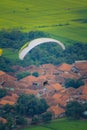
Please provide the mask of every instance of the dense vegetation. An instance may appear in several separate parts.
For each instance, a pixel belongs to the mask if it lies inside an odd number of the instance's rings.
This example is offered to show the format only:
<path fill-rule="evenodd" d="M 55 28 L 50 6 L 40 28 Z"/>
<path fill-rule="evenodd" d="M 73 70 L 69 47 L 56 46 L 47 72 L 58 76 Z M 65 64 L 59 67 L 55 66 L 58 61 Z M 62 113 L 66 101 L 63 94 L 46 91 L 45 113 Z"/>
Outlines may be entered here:
<path fill-rule="evenodd" d="M 42 37 L 47 37 L 47 34 L 44 33 L 40 31 L 32 31 L 28 33 L 25 33 L 20 31 L 16 29 L 12 29 L 14 30 L 1 30 L 0 33 L 0 47 L 3 48 L 9 48 L 18 49 L 18 51 L 23 44 L 24 46 L 24 42 L 25 44 L 26 42 L 35 38 Z"/>
<path fill-rule="evenodd" d="M 32 75 L 36 77 L 40 76 L 39 75 L 39 73 L 37 72 L 33 72 Z"/>
<path fill-rule="evenodd" d="M 66 107 L 66 116 L 70 119 L 78 119 L 83 118 L 87 119 L 87 103 L 80 103 L 76 101 L 71 101 L 73 102 L 69 102 Z"/>
<path fill-rule="evenodd" d="M 46 99 L 40 99 L 36 97 L 33 95 L 31 95 L 21 94 L 18 99 L 16 103 L 14 104 L 16 105 L 11 105 L 7 104 L 2 106 L 1 108 L 0 106 L 0 116 L 6 119 L 7 119 L 7 123 L 5 124 L 4 125 L 1 121 L 0 124 L 0 129 L 3 130 L 3 129 L 6 130 L 13 130 L 19 126 L 22 127 L 20 126 L 25 126 L 29 125 L 28 126 L 32 124 L 37 124 L 50 121 L 52 118 L 52 113 L 49 111 L 47 111 L 48 107 L 49 107 L 45 100 Z M 67 118 L 67 119 L 71 119 L 75 120 L 80 119 L 87 119 L 87 104 L 86 102 L 70 101 L 72 102 L 67 103 L 66 107 L 65 114 Z M 50 126 L 50 127 L 48 126 L 52 124 L 46 124 L 45 127 L 50 129 L 51 127 L 54 128 L 54 126 Z M 56 123 L 55 129 L 59 128 L 59 127 Z M 3 91 L 1 91 L 1 96 L 3 93 Z M 42 128 L 44 125 L 43 123 Z M 5 96 L 4 94 L 3 96 Z M 62 121 L 61 123 L 63 123 Z M 39 130 L 39 127 L 38 128 Z"/>
<path fill-rule="evenodd" d="M 15 107 L 16 107 L 16 111 L 21 115 L 24 115 L 32 117 L 35 115 L 40 115 L 40 114 L 45 112 L 47 110 L 48 106 L 45 100 L 46 99 L 39 99 L 37 98 L 33 95 L 27 95 L 24 94 L 20 95 L 20 96 L 17 101 L 17 103 Z"/>
<path fill-rule="evenodd" d="M 16 78 L 19 80 L 27 76 L 32 75 L 28 72 L 20 72 L 16 74 Z"/>
<path fill-rule="evenodd" d="M 20 61 L 18 57 L 18 52 L 22 45 L 26 43 L 26 42 L 31 40 L 35 38 L 43 37 L 47 37 L 50 35 L 40 31 L 32 31 L 28 33 L 24 33 L 17 30 L 12 30 L 8 31 L 4 30 L 1 31 L 0 32 L 0 46 L 3 50 L 3 54 L 0 58 L 0 69 L 6 71 L 12 71 L 11 68 L 12 65 L 18 65 L 25 66 L 34 65 L 38 65 L 47 63 L 51 63 L 55 65 L 57 65 L 61 63 L 65 62 L 70 64 L 76 61 L 77 60 L 87 60 L 87 44 L 78 43 L 74 41 L 71 41 L 69 45 L 66 44 L 66 50 L 64 51 L 62 51 L 60 47 L 57 44 L 53 43 L 49 44 L 49 47 L 48 44 L 43 44 L 35 48 L 27 55 L 23 61 Z"/>
<path fill-rule="evenodd" d="M 0 98 L 4 97 L 5 95 L 6 97 L 7 91 L 5 89 L 0 89 Z"/>
<path fill-rule="evenodd" d="M 0 124 L 0 128 L 1 128 L 0 130 L 12 130 L 19 126 L 23 125 L 23 126 L 28 124 L 28 125 L 32 124 L 36 124 L 40 122 L 46 122 L 51 120 L 52 119 L 52 115 L 50 111 L 47 112 L 47 108 L 49 107 L 45 99 L 40 99 L 36 97 L 33 95 L 31 95 L 21 94 L 18 99 L 15 105 L 11 105 L 7 104 L 2 106 L 1 108 L 0 106 L 0 117 L 2 117 L 6 119 L 7 119 L 7 123 L 5 124 L 4 125 L 1 121 Z"/>
<path fill-rule="evenodd" d="M 74 79 L 68 78 L 66 79 L 64 84 L 66 88 L 72 87 L 75 88 L 79 88 L 79 87 L 84 85 L 85 84 L 83 80 L 81 79 Z"/>

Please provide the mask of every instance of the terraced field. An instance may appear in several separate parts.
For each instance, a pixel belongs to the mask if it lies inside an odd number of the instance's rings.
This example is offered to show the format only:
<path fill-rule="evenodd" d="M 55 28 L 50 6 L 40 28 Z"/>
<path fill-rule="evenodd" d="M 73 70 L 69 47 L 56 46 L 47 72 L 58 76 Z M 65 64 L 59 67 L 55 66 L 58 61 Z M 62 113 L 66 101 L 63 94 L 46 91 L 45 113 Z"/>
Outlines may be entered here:
<path fill-rule="evenodd" d="M 12 29 L 14 28 L 23 30 L 21 31 L 26 31 L 28 32 L 32 30 L 34 31 L 37 30 L 43 31 L 49 33 L 52 37 L 60 40 L 64 42 L 66 42 L 72 40 L 78 41 L 83 43 L 87 43 L 87 0 L 0 0 L 0 29 Z"/>

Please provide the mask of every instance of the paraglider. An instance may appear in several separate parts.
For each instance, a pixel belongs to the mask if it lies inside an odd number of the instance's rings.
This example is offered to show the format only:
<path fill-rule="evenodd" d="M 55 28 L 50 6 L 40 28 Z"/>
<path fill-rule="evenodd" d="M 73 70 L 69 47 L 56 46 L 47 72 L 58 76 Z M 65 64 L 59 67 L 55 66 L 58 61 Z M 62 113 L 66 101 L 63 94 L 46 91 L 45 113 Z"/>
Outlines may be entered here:
<path fill-rule="evenodd" d="M 0 47 L 0 56 L 2 56 L 3 51 Z"/>
<path fill-rule="evenodd" d="M 38 38 L 33 40 L 29 42 L 28 42 L 20 49 L 19 53 L 19 57 L 22 61 L 23 60 L 25 56 L 26 56 L 28 52 L 32 50 L 33 48 L 40 44 L 47 43 L 47 42 L 50 43 L 51 42 L 52 43 L 53 42 L 59 44 L 64 51 L 65 49 L 65 48 L 64 44 L 57 40 L 50 38 Z"/>

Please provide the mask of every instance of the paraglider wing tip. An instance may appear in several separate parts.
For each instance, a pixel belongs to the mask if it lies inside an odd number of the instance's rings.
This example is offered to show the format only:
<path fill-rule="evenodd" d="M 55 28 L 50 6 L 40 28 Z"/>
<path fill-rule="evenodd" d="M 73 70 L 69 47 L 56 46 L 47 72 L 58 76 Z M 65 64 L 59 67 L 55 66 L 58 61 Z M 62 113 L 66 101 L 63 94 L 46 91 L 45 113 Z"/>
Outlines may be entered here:
<path fill-rule="evenodd" d="M 22 60 L 23 60 L 23 56 L 22 58 L 20 54 L 19 55 L 19 59 Z"/>
<path fill-rule="evenodd" d="M 20 58 L 18 59 L 22 60 L 24 59 Z"/>
<path fill-rule="evenodd" d="M 63 51 L 64 50 L 66 49 L 64 45 Z"/>
<path fill-rule="evenodd" d="M 19 59 L 22 60 L 24 59 L 19 56 Z"/>

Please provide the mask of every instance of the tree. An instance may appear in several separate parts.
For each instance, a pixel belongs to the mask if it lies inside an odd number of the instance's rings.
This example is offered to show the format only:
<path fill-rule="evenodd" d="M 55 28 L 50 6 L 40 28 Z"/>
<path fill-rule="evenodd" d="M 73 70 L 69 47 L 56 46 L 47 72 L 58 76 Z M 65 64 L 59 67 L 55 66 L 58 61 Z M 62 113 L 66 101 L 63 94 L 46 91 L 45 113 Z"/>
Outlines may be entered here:
<path fill-rule="evenodd" d="M 0 123 L 0 130 L 6 130 L 6 125 L 1 122 Z"/>
<path fill-rule="evenodd" d="M 5 95 L 6 97 L 7 91 L 5 89 L 0 89 L 0 98 L 4 97 Z"/>
<path fill-rule="evenodd" d="M 40 76 L 39 75 L 39 73 L 37 72 L 33 72 L 32 75 L 36 77 Z"/>
<path fill-rule="evenodd" d="M 41 31 L 30 31 L 28 34 L 28 38 L 31 40 L 36 39 L 34 38 L 46 37 L 49 35 Z"/>
<path fill-rule="evenodd" d="M 52 118 L 52 114 L 49 110 L 49 112 L 44 112 L 46 113 L 42 114 L 42 120 L 43 122 L 47 122 L 51 120 Z"/>
<path fill-rule="evenodd" d="M 27 124 L 27 120 L 23 117 L 18 115 L 16 117 L 16 125 L 26 125 Z"/>
<path fill-rule="evenodd" d="M 37 124 L 39 121 L 39 117 L 38 116 L 34 116 L 33 118 L 32 116 L 32 122 L 30 123 L 34 124 Z"/>
<path fill-rule="evenodd" d="M 80 119 L 82 111 L 82 106 L 79 102 L 75 101 L 71 101 L 73 102 L 69 102 L 66 106 L 66 112 L 65 112 L 67 117 L 73 119 Z"/>
<path fill-rule="evenodd" d="M 82 104 L 82 115 L 81 113 L 82 118 L 83 118 L 87 119 L 87 103 L 83 103 L 85 104 Z"/>
<path fill-rule="evenodd" d="M 73 87 L 74 88 L 78 88 L 83 85 L 84 85 L 84 83 L 82 79 L 74 79 L 68 78 L 66 79 L 64 84 L 66 88 Z"/>
<path fill-rule="evenodd" d="M 61 50 L 58 45 L 54 44 L 49 44 L 49 47 L 48 44 L 43 44 L 39 46 L 38 46 L 29 53 L 29 56 L 26 56 L 24 61 L 19 61 L 18 57 L 15 57 L 13 61 L 11 57 L 10 59 L 10 54 L 8 51 L 8 55 L 4 56 L 2 55 L 0 58 L 0 69 L 5 71 L 7 72 L 11 72 L 12 70 L 11 68 L 13 64 L 16 65 L 18 64 L 24 66 L 28 66 L 33 64 L 35 65 L 39 65 L 43 64 L 50 63 L 57 65 L 64 62 L 69 63 L 73 63 L 77 60 L 87 60 L 87 44 L 78 43 L 74 41 L 71 41 L 69 42 L 73 44 L 67 45 L 65 51 L 61 51 Z M 48 37 L 50 35 L 40 31 L 33 31 L 26 33 L 20 31 L 16 29 L 12 29 L 14 30 L 1 30 L 0 33 L 0 47 L 2 48 L 10 48 L 11 50 L 14 49 L 17 53 L 21 46 L 28 41 L 30 41 L 36 38 L 44 37 Z M 7 51 L 9 49 L 5 50 Z M 50 48 L 52 49 L 49 49 Z M 14 53 L 13 54 L 14 56 Z"/>
<path fill-rule="evenodd" d="M 2 108 L 3 109 L 6 114 L 7 112 L 7 114 L 11 112 L 14 108 L 13 106 L 9 104 L 5 104 Z"/>
<path fill-rule="evenodd" d="M 30 72 L 20 72 L 16 74 L 17 79 L 19 80 L 27 76 L 31 75 Z"/>
<path fill-rule="evenodd" d="M 16 103 L 15 108 L 16 112 L 20 114 L 20 115 L 24 115 L 32 117 L 35 115 L 38 115 L 42 113 L 46 112 L 46 111 L 48 107 L 47 103 L 46 103 L 45 99 L 40 99 L 36 97 L 33 95 L 31 95 L 21 94 L 18 99 L 17 101 L 17 105 Z"/>
<path fill-rule="evenodd" d="M 15 119 L 14 121 L 13 117 L 9 116 L 7 118 L 6 128 L 7 126 L 8 130 L 12 130 L 14 128 L 15 124 Z"/>
<path fill-rule="evenodd" d="M 0 70 L 2 70 L 8 72 L 12 72 L 13 70 L 11 68 L 11 64 L 12 66 L 11 62 L 12 61 L 2 55 L 0 58 Z"/>
<path fill-rule="evenodd" d="M 48 108 L 49 107 L 45 99 L 41 98 L 43 99 L 40 99 L 39 107 L 38 111 L 39 109 L 38 114 L 40 114 L 46 112 L 46 111 Z"/>

